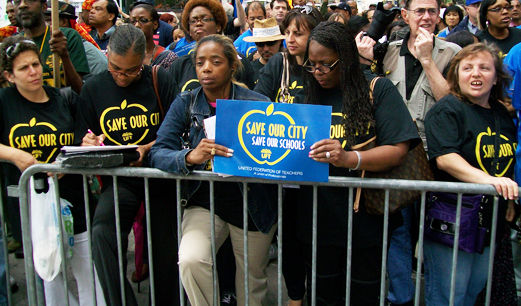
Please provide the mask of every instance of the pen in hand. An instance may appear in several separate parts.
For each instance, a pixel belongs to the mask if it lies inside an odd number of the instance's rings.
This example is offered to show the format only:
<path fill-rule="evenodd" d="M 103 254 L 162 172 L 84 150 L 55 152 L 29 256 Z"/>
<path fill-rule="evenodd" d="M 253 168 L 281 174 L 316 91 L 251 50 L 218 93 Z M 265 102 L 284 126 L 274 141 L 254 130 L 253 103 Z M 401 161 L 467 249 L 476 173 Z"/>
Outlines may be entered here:
<path fill-rule="evenodd" d="M 96 136 L 91 129 L 88 129 L 88 133 L 91 134 L 95 135 Z M 104 146 L 104 144 L 101 140 L 100 142 L 100 146 Z"/>

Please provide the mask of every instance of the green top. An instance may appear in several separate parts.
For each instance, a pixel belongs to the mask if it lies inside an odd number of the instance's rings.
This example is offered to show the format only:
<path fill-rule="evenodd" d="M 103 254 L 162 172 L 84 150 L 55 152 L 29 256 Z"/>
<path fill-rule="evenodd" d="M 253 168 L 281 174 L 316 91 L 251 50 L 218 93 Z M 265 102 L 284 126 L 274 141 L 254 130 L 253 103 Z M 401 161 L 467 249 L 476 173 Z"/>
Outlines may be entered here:
<path fill-rule="evenodd" d="M 81 37 L 74 29 L 68 28 L 59 28 L 67 38 L 67 46 L 70 59 L 78 74 L 89 74 L 89 69 L 87 60 Z M 43 76 L 44 84 L 54 87 L 53 73 L 52 56 L 49 45 L 49 41 L 51 37 L 51 30 L 49 27 L 44 34 L 38 37 L 34 37 L 33 40 L 39 47 L 41 51 L 41 55 L 43 70 Z M 66 86 L 63 68 L 62 66 L 60 69 L 60 75 L 62 86 Z M 42 47 L 42 40 L 44 40 L 44 44 Z"/>

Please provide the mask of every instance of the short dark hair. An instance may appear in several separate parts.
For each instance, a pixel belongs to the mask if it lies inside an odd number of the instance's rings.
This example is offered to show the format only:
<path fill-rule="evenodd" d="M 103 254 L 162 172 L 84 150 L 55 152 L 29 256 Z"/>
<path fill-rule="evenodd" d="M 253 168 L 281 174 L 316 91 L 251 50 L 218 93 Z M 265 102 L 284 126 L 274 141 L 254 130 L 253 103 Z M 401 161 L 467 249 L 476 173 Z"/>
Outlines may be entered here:
<path fill-rule="evenodd" d="M 136 3 L 131 6 L 130 8 L 130 12 L 137 8 L 142 8 L 149 12 L 153 21 L 158 21 L 160 17 L 157 11 L 152 5 L 144 3 L 139 3 L 139 1 L 136 5 Z"/>
<path fill-rule="evenodd" d="M 114 17 L 112 21 L 113 25 L 115 24 L 119 15 L 119 11 L 117 6 L 115 2 L 112 0 L 107 0 L 107 4 L 106 9 L 109 14 L 114 14 Z"/>
<path fill-rule="evenodd" d="M 463 20 L 464 16 L 463 11 L 459 6 L 455 5 L 451 5 L 445 9 L 443 16 L 443 21 L 446 25 L 446 17 L 449 12 L 455 12 L 457 13 L 459 18 L 459 22 L 461 22 Z"/>
<path fill-rule="evenodd" d="M 273 9 L 274 3 L 277 2 L 284 2 L 286 5 L 287 10 L 289 11 L 291 8 L 288 1 L 286 0 L 274 0 L 270 2 L 270 8 Z"/>
<path fill-rule="evenodd" d="M 146 40 L 143 31 L 131 24 L 123 24 L 118 26 L 110 37 L 107 50 L 121 56 L 126 55 L 130 51 L 138 55 L 145 56 Z"/>
<path fill-rule="evenodd" d="M 41 57 L 39 52 L 38 47 L 33 41 L 26 38 L 22 35 L 17 35 L 6 38 L 3 42 L 0 47 L 0 66 L 2 71 L 7 71 L 12 73 L 14 60 L 22 53 L 26 51 L 33 51 L 38 57 L 41 65 L 42 62 Z"/>
<path fill-rule="evenodd" d="M 248 3 L 246 8 L 245 11 L 247 17 L 248 17 L 250 9 L 253 10 L 260 9 L 262 10 L 265 17 L 266 17 L 266 11 L 265 7 L 259 2 L 257 1 L 253 1 Z"/>
<path fill-rule="evenodd" d="M 407 9 L 410 8 L 411 3 L 415 0 L 406 0 L 405 4 L 405 8 Z M 437 5 L 438 10 L 441 6 L 441 0 L 436 0 L 437 4 Z"/>

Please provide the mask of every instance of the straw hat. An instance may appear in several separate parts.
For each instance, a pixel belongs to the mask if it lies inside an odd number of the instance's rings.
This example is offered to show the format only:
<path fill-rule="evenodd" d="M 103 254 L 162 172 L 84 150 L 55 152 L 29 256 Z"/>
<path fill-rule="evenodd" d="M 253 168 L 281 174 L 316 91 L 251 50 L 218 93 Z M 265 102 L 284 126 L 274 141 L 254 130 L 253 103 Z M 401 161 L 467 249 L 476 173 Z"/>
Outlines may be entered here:
<path fill-rule="evenodd" d="M 263 42 L 281 40 L 285 38 L 283 35 L 281 35 L 280 29 L 275 18 L 274 17 L 262 20 L 255 20 L 253 31 L 253 35 L 244 38 L 244 41 L 249 42 Z"/>

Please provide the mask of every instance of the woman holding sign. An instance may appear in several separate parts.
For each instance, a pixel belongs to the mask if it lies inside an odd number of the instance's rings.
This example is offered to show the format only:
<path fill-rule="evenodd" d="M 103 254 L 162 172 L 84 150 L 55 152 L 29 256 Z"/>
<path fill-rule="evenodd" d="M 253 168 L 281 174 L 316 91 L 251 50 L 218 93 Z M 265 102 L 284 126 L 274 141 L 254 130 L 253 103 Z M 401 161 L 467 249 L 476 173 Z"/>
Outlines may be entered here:
<path fill-rule="evenodd" d="M 167 172 L 188 174 L 193 170 L 211 170 L 213 155 L 228 157 L 233 156 L 233 151 L 206 138 L 203 119 L 216 114 L 216 99 L 252 100 L 269 101 L 266 97 L 242 87 L 236 83 L 234 78 L 241 64 L 231 40 L 221 35 L 211 35 L 200 39 L 194 53 L 194 61 L 198 79 L 202 86 L 190 92 L 182 92 L 172 104 L 158 132 L 158 137 L 150 153 L 151 165 Z M 213 264 L 211 248 L 209 182 L 194 182 L 182 191 L 188 192 L 182 196 L 187 202 L 182 221 L 182 238 L 179 250 L 179 265 L 183 284 L 192 305 L 213 305 L 212 268 Z M 265 270 L 268 263 L 268 251 L 275 230 L 276 214 L 276 189 L 260 184 L 251 184 L 248 188 L 248 247 L 249 302 L 253 305 L 264 305 L 267 292 L 267 277 Z M 216 249 L 220 247 L 230 234 L 236 261 L 237 270 L 236 279 L 237 302 L 241 305 L 245 305 L 243 231 L 243 201 L 242 184 L 214 182 Z M 183 135 L 189 131 L 187 139 L 183 139 Z"/>
<path fill-rule="evenodd" d="M 354 38 L 341 23 L 325 22 L 320 24 L 311 32 L 308 42 L 307 59 L 303 66 L 305 70 L 306 103 L 319 103 L 333 106 L 333 112 L 330 139 L 325 139 L 313 144 L 308 156 L 316 161 L 330 163 L 330 176 L 360 176 L 356 170 L 383 171 L 399 165 L 409 150 L 419 143 L 419 138 L 416 128 L 400 95 L 392 83 L 383 77 L 372 82 L 374 75 L 364 74 L 360 66 Z M 329 305 L 337 305 L 344 300 L 346 272 L 348 202 L 349 188 L 319 187 L 318 192 L 318 214 L 317 301 Z M 382 216 L 370 215 L 366 211 L 362 200 L 359 211 L 353 214 L 351 305 L 375 305 L 379 303 L 383 222 Z M 311 268 L 312 189 L 305 186 L 299 195 L 300 204 L 298 214 L 297 231 L 305 249 L 304 256 Z M 355 144 L 362 143 L 376 135 L 376 147 L 360 152 L 351 149 Z M 375 83 L 372 98 L 370 98 L 370 83 Z M 311 270 L 307 274 L 309 285 L 311 280 Z"/>

